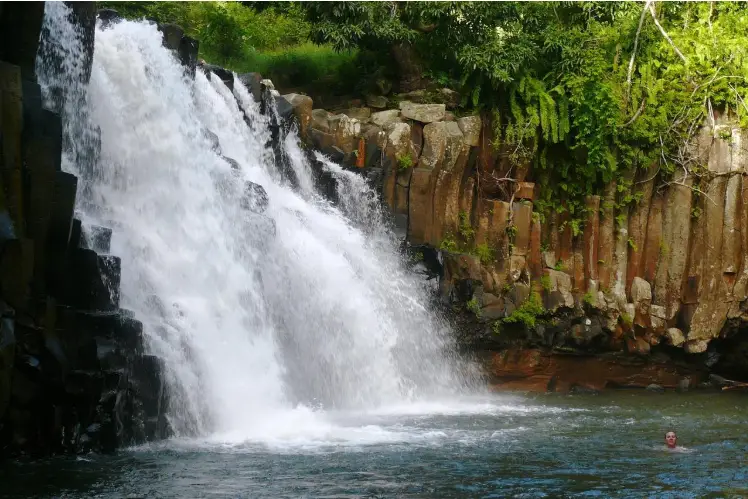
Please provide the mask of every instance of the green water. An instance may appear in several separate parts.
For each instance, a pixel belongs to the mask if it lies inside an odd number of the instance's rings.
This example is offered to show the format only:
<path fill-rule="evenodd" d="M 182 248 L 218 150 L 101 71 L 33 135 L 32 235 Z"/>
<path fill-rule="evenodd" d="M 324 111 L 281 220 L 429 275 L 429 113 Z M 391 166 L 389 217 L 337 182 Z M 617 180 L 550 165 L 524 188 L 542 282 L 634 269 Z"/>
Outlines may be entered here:
<path fill-rule="evenodd" d="M 595 396 L 570 396 L 550 395 L 516 396 L 503 395 L 488 399 L 403 407 L 381 412 L 328 414 L 307 428 L 302 421 L 264 440 L 244 441 L 235 435 L 195 440 L 177 440 L 126 450 L 111 456 L 60 457 L 31 463 L 15 461 L 0 466 L 0 496 L 14 498 L 276 498 L 297 497 L 332 498 L 375 497 L 452 498 L 511 497 L 748 497 L 748 394 L 731 393 L 656 394 L 643 392 L 613 392 Z M 662 439 L 667 429 L 677 430 L 682 452 L 666 451 Z"/>

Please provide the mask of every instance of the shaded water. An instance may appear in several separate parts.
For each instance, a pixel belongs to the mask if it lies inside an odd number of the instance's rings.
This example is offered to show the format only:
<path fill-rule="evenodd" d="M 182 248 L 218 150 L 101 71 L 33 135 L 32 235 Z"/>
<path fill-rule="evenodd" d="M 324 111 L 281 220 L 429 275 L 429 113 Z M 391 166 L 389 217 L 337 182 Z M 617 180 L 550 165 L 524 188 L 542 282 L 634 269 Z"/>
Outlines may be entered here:
<path fill-rule="evenodd" d="M 617 392 L 594 396 L 500 396 L 490 399 L 466 401 L 456 407 L 433 405 L 386 413 L 338 413 L 335 432 L 264 444 L 227 444 L 208 439 L 197 441 L 179 440 L 123 451 L 116 455 L 53 459 L 33 464 L 9 464 L 2 470 L 11 481 L 3 480 L 3 489 L 9 498 L 114 498 L 137 497 L 160 498 L 411 497 L 415 498 L 534 497 L 747 497 L 748 489 L 748 397 L 738 394 L 654 394 L 638 392 Z M 685 453 L 665 450 L 662 437 L 667 429 L 676 429 Z"/>

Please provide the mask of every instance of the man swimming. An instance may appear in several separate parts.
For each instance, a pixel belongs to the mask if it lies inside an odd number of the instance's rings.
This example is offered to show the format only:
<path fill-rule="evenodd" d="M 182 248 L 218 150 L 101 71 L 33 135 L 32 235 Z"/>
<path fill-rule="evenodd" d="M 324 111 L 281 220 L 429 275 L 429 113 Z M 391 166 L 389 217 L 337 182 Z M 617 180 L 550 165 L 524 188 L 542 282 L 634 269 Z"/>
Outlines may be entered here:
<path fill-rule="evenodd" d="M 677 437 L 675 432 L 673 431 L 668 431 L 665 436 L 665 442 L 668 448 L 673 449 L 677 448 Z"/>

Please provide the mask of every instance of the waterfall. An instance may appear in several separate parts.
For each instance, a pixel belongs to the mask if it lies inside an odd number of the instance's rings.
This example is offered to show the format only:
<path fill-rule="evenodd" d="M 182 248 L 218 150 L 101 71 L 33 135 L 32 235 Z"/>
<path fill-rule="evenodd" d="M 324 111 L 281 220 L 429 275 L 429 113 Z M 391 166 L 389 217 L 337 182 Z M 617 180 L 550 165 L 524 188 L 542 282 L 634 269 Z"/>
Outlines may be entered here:
<path fill-rule="evenodd" d="M 47 2 L 45 22 L 50 50 L 66 61 L 60 72 L 40 51 L 38 77 L 51 106 L 56 88 L 63 88 L 63 119 L 68 123 L 65 150 L 76 151 L 80 140 L 100 139 L 100 151 L 92 168 L 85 168 L 69 153 L 62 167 L 80 177 L 77 215 L 86 227 L 105 225 L 114 229 L 110 251 L 122 259 L 121 304 L 143 321 L 150 351 L 164 360 L 170 391 L 170 422 L 178 435 L 232 434 L 241 439 L 264 438 L 317 423 L 330 411 L 374 409 L 436 399 L 447 400 L 462 393 L 471 382 L 470 367 L 454 356 L 448 328 L 429 310 L 427 293 L 422 282 L 405 269 L 374 192 L 361 177 L 319 156 L 317 161 L 337 180 L 339 202 L 334 205 L 313 190 L 312 169 L 293 130 L 281 142 L 298 180 L 294 188 L 283 179 L 268 146 L 268 121 L 238 78 L 232 90 L 199 70 L 192 80 L 171 52 L 162 46 L 162 36 L 153 23 L 123 21 L 97 30 L 91 78 L 87 87 L 73 73 L 82 69 L 74 63 L 80 38 L 68 21 L 64 3 Z"/>

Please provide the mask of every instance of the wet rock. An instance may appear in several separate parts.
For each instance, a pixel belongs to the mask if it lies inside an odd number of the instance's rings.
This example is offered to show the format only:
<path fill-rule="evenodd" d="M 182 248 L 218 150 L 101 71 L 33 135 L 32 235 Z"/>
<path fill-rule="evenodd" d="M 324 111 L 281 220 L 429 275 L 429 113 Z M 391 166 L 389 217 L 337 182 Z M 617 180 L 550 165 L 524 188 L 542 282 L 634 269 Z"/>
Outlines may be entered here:
<path fill-rule="evenodd" d="M 659 393 L 663 393 L 665 392 L 665 388 L 661 385 L 652 383 L 646 387 L 646 390 L 649 391 Z"/>
<path fill-rule="evenodd" d="M 105 254 L 109 253 L 110 249 L 112 233 L 112 229 L 94 225 L 92 225 L 86 229 L 85 237 L 81 239 L 83 243 L 81 246 L 95 251 L 100 254 Z"/>
<path fill-rule="evenodd" d="M 191 78 L 194 78 L 197 65 L 197 59 L 199 48 L 199 42 L 191 37 L 183 36 L 181 39 L 177 52 L 180 62 L 187 70 L 187 72 Z"/>
<path fill-rule="evenodd" d="M 102 28 L 106 28 L 121 21 L 123 19 L 120 15 L 116 10 L 112 9 L 104 8 L 106 9 L 98 9 L 97 16 L 101 23 Z"/>
<path fill-rule="evenodd" d="M 445 104 L 418 104 L 408 101 L 402 101 L 399 106 L 403 117 L 424 123 L 430 123 L 440 121 L 445 118 Z"/>
<path fill-rule="evenodd" d="M 226 69 L 216 65 L 204 63 L 199 63 L 198 66 L 209 78 L 212 78 L 212 75 L 220 79 L 229 90 L 233 90 L 233 86 L 234 76 L 232 71 Z"/>
<path fill-rule="evenodd" d="M 312 116 L 313 100 L 308 96 L 294 93 L 281 96 L 289 103 L 289 104 L 298 123 L 300 136 L 304 139 L 307 134 L 307 130 L 311 122 Z"/>
<path fill-rule="evenodd" d="M 158 28 L 163 35 L 163 43 L 164 47 L 178 52 L 184 33 L 182 27 L 172 23 L 164 23 L 162 24 L 158 24 Z"/>
<path fill-rule="evenodd" d="M 263 80 L 261 73 L 252 72 L 246 73 L 238 74 L 237 77 L 244 86 L 248 89 L 250 93 L 253 97 L 256 102 L 261 102 L 261 83 Z"/>
<path fill-rule="evenodd" d="M 691 382 L 691 381 L 690 377 L 685 377 L 680 380 L 679 381 L 676 388 L 678 392 L 687 392 L 689 389 Z"/>
<path fill-rule="evenodd" d="M 220 155 L 221 153 L 220 141 L 218 136 L 207 128 L 202 131 L 204 137 L 208 140 L 211 150 L 216 153 Z"/>
<path fill-rule="evenodd" d="M 269 198 L 264 188 L 260 185 L 250 181 L 245 181 L 244 193 L 240 202 L 242 208 L 261 214 L 265 212 L 269 203 Z"/>
<path fill-rule="evenodd" d="M 570 388 L 569 392 L 570 394 L 585 395 L 600 395 L 600 390 L 587 386 L 583 385 L 579 385 L 575 384 Z"/>

